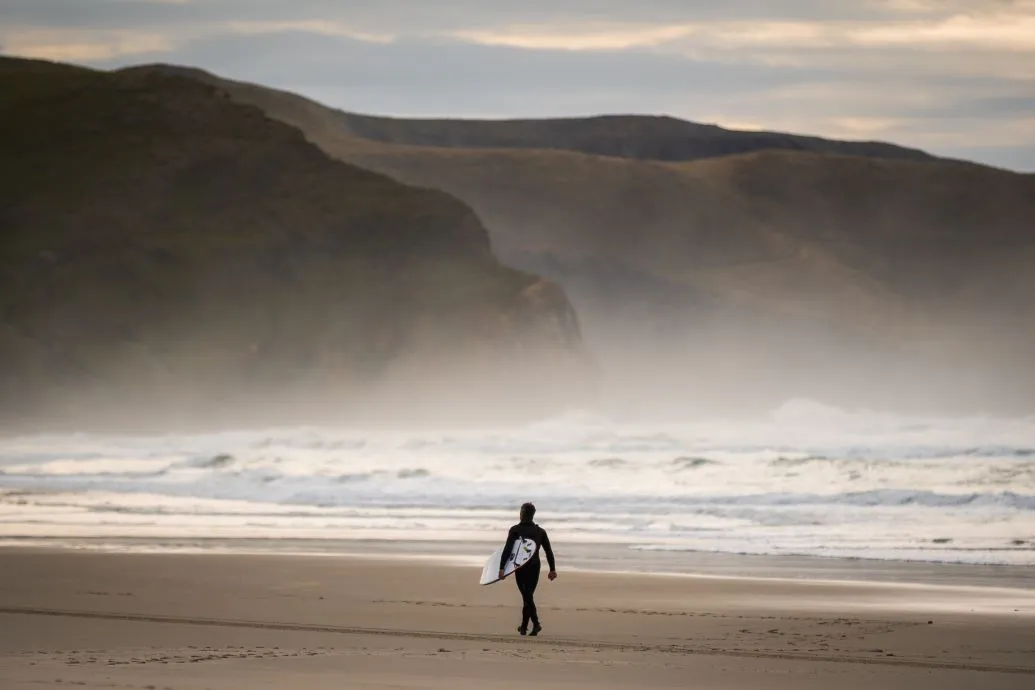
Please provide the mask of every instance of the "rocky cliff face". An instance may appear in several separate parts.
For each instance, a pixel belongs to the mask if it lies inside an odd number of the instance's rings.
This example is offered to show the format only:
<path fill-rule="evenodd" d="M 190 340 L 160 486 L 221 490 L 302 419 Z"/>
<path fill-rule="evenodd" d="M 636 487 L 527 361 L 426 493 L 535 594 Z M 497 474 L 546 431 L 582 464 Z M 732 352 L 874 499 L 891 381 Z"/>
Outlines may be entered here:
<path fill-rule="evenodd" d="M 224 424 L 338 420 L 349 414 L 375 416 L 371 402 L 381 395 L 381 417 L 394 415 L 388 400 L 405 398 L 407 414 L 450 408 L 452 395 L 457 409 L 487 407 L 485 395 L 506 399 L 514 370 L 523 371 L 525 387 L 536 390 L 535 372 L 579 365 L 579 335 L 564 293 L 538 277 L 502 266 L 492 255 L 486 231 L 471 209 L 446 193 L 412 187 L 329 158 L 294 129 L 194 78 L 155 71 L 101 73 L 48 63 L 3 59 L 0 65 L 0 374 L 4 381 L 0 412 L 9 424 Z M 397 386 L 393 395 L 382 395 L 386 380 Z M 434 393 L 423 383 L 438 381 Z"/>

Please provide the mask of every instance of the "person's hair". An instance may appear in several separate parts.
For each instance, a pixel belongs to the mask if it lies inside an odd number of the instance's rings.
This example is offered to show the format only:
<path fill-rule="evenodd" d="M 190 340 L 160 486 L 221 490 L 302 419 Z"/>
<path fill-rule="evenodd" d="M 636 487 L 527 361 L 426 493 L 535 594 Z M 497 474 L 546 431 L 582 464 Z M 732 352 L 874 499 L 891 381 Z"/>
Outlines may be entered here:
<path fill-rule="evenodd" d="M 536 509 L 534 505 L 529 502 L 527 502 L 521 505 L 520 512 L 520 516 L 522 520 L 531 520 L 534 516 Z"/>

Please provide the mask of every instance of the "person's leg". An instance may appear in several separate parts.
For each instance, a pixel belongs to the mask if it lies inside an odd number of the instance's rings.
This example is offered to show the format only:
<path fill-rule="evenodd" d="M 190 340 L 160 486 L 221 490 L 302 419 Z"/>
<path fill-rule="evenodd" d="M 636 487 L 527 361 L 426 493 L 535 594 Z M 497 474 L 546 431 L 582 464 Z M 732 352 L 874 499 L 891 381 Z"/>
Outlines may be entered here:
<path fill-rule="evenodd" d="M 514 573 L 514 580 L 518 585 L 518 590 L 521 594 L 521 601 L 522 605 L 521 612 L 521 624 L 518 628 L 518 632 L 524 635 L 528 630 L 528 621 L 529 617 L 528 608 L 528 596 L 526 589 L 525 578 L 520 569 L 519 571 Z"/>
<path fill-rule="evenodd" d="M 533 627 L 532 635 L 537 634 L 538 630 L 541 628 L 534 599 L 534 594 L 538 583 L 540 572 L 540 568 L 538 563 L 528 564 L 523 570 L 527 570 L 525 585 L 525 595 L 526 621 L 531 620 Z"/>
<path fill-rule="evenodd" d="M 539 574 L 539 565 L 532 563 L 516 571 L 515 576 L 516 583 L 522 598 L 522 621 L 518 631 L 524 634 L 527 629 L 530 620 L 534 628 L 539 626 L 537 614 L 533 596 L 538 582 Z"/>

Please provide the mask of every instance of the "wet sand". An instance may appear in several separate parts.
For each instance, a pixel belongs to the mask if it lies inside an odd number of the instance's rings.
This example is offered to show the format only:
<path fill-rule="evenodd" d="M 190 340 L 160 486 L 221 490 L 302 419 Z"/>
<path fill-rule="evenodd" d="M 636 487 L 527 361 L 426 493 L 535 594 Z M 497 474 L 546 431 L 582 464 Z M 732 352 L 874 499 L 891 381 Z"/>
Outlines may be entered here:
<path fill-rule="evenodd" d="M 79 687 L 220 689 L 227 688 L 547 688 L 911 688 L 1030 688 L 1035 686 L 1035 592 L 1029 588 L 631 574 L 563 571 L 556 582 L 541 581 L 537 597 L 545 630 L 535 640 L 516 635 L 521 603 L 511 580 L 483 588 L 476 583 L 480 568 L 412 558 L 220 554 L 133 554 L 5 549 L 0 550 L 0 685 L 4 690 Z"/>

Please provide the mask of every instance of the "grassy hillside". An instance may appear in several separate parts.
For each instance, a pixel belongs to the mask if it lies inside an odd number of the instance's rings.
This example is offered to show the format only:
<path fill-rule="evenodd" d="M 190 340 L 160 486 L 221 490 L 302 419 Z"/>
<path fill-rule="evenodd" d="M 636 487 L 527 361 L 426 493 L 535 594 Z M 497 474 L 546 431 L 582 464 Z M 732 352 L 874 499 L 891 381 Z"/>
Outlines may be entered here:
<path fill-rule="evenodd" d="M 262 411 L 308 419 L 318 412 L 332 418 L 347 405 L 363 408 L 390 379 L 407 405 L 443 407 L 421 389 L 434 383 L 459 396 L 455 405 L 485 405 L 476 390 L 492 391 L 525 365 L 540 370 L 577 356 L 579 335 L 565 293 L 535 276 L 501 266 L 490 252 L 486 231 L 470 208 L 443 192 L 408 187 L 382 175 L 332 160 L 295 130 L 252 107 L 234 102 L 210 85 L 179 74 L 138 71 L 110 74 L 38 62 L 4 59 L 0 63 L 0 302 L 0 371 L 6 383 L 0 409 L 7 419 L 115 420 L 156 415 L 185 423 L 209 420 L 239 421 Z"/>
<path fill-rule="evenodd" d="M 1035 345 L 1035 277 L 1035 177 L 897 151 L 881 153 L 834 147 L 792 151 L 773 149 L 680 162 L 638 159 L 644 151 L 602 156 L 562 150 L 541 133 L 550 129 L 624 146 L 626 127 L 665 139 L 687 129 L 684 122 L 648 119 L 498 123 L 427 123 L 373 118 L 362 122 L 385 124 L 382 132 L 357 126 L 355 116 L 328 109 L 294 95 L 195 74 L 232 96 L 296 127 L 330 155 L 413 184 L 447 191 L 469 203 L 489 229 L 493 249 L 506 263 L 551 277 L 566 287 L 579 312 L 589 346 L 625 383 L 651 397 L 666 387 L 701 391 L 732 390 L 731 405 L 751 396 L 815 395 L 847 402 L 949 404 L 973 410 L 1001 404 L 1014 410 L 1035 403 Z M 671 141 L 649 158 L 689 158 Z"/>

